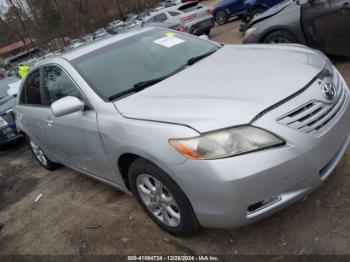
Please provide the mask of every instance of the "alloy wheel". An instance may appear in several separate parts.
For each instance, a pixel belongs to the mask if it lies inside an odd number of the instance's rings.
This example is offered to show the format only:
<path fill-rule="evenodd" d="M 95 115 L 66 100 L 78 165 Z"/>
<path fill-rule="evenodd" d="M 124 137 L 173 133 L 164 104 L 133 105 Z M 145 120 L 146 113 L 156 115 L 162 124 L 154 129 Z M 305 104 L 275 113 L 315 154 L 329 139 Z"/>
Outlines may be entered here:
<path fill-rule="evenodd" d="M 157 179 L 147 174 L 140 174 L 137 178 L 136 184 L 138 192 L 142 201 L 150 212 L 160 221 L 168 226 L 172 227 L 176 227 L 180 225 L 181 221 L 181 216 L 179 207 L 174 198 L 168 189 Z"/>
<path fill-rule="evenodd" d="M 48 162 L 46 157 L 45 156 L 43 152 L 37 144 L 36 144 L 32 141 L 30 141 L 30 146 L 35 156 L 38 160 L 39 162 L 45 166 L 47 166 Z"/>
<path fill-rule="evenodd" d="M 284 37 L 278 37 L 273 39 L 269 42 L 272 44 L 277 44 L 286 43 L 290 43 L 292 42 L 288 39 Z"/>

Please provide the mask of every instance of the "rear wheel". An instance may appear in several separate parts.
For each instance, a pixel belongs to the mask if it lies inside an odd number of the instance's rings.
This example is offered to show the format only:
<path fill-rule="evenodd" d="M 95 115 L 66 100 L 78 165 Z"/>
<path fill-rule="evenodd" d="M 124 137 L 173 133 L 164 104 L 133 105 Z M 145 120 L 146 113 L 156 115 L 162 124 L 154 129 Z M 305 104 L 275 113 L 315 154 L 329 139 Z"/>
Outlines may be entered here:
<path fill-rule="evenodd" d="M 144 210 L 153 221 L 162 228 L 172 234 L 179 236 L 188 236 L 193 234 L 199 227 L 195 214 L 189 201 L 178 185 L 163 171 L 149 161 L 139 158 L 132 163 L 129 169 L 129 180 L 133 194 Z"/>
<path fill-rule="evenodd" d="M 215 20 L 218 25 L 222 25 L 227 23 L 229 18 L 229 17 L 226 11 L 222 10 L 218 10 L 215 14 Z"/>
<path fill-rule="evenodd" d="M 47 157 L 39 146 L 30 138 L 28 138 L 28 143 L 31 150 L 34 156 L 37 160 L 41 166 L 48 170 L 54 170 L 58 168 L 59 166 L 59 164 L 53 162 L 48 158 Z"/>
<path fill-rule="evenodd" d="M 273 32 L 266 36 L 264 40 L 264 43 L 278 44 L 291 43 L 296 43 L 298 42 L 294 35 L 291 33 L 287 31 L 278 30 L 278 31 Z"/>

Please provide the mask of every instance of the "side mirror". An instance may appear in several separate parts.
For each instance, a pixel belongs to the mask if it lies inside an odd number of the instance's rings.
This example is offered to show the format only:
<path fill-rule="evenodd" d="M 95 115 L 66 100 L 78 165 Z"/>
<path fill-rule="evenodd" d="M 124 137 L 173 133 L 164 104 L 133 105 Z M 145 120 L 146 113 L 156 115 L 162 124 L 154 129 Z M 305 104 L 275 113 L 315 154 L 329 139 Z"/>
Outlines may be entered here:
<path fill-rule="evenodd" d="M 209 40 L 209 37 L 208 36 L 204 34 L 205 35 L 201 35 L 198 37 L 205 40 Z"/>
<path fill-rule="evenodd" d="M 83 102 L 77 98 L 72 96 L 67 96 L 56 101 L 51 105 L 51 109 L 55 117 L 59 117 L 71 114 L 76 112 L 83 111 L 85 106 Z"/>

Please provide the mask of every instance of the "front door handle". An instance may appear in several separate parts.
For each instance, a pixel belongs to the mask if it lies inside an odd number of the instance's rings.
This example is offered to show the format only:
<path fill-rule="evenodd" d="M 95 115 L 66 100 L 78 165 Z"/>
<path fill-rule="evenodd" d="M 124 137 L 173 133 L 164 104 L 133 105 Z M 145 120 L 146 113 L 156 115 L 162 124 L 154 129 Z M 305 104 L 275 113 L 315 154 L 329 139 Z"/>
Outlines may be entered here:
<path fill-rule="evenodd" d="M 54 122 L 52 119 L 48 118 L 47 120 L 46 118 L 46 121 L 49 127 L 53 127 L 52 126 Z"/>

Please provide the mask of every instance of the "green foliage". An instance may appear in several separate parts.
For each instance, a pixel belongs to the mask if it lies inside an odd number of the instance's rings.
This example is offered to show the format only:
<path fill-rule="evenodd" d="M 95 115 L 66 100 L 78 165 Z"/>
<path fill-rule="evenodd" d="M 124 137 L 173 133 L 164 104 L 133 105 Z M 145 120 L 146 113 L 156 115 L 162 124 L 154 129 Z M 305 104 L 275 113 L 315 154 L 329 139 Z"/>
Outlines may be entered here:
<path fill-rule="evenodd" d="M 61 25 L 62 20 L 62 16 L 61 15 L 55 8 L 51 0 L 40 0 L 39 4 L 40 12 L 42 15 L 42 19 L 46 22 L 50 29 L 55 30 L 59 29 Z"/>

